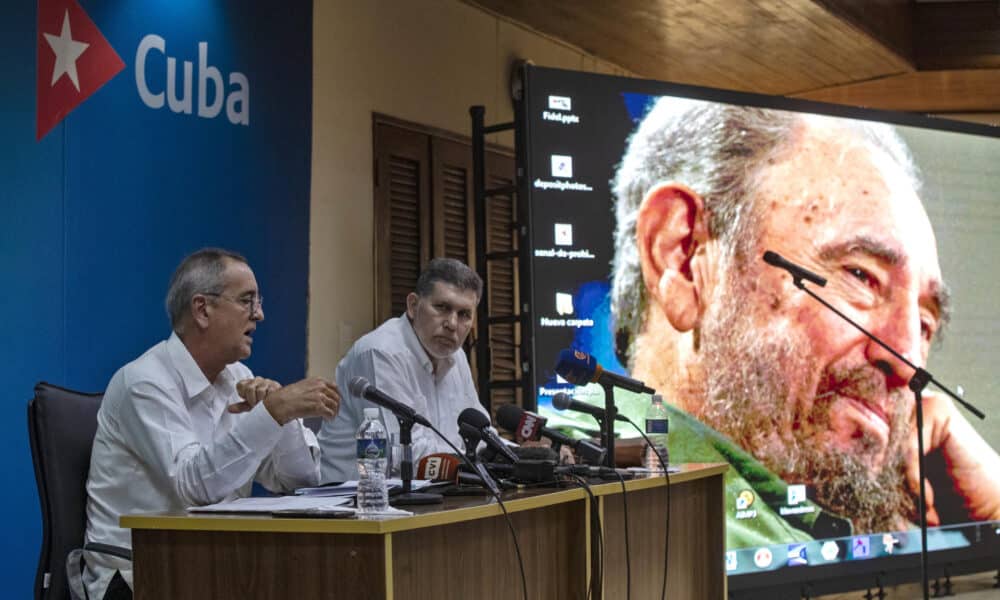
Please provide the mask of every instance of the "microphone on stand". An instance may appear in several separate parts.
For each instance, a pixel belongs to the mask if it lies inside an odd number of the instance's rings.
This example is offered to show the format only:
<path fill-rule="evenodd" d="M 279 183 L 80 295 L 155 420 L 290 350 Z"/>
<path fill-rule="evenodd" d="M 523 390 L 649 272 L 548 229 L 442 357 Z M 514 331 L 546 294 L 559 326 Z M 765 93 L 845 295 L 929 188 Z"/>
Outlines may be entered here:
<path fill-rule="evenodd" d="M 518 460 L 505 446 L 489 428 L 489 419 L 480 412 L 473 408 L 466 408 L 458 417 L 459 432 L 465 445 L 466 457 L 468 463 L 479 477 L 481 481 L 496 497 L 500 497 L 500 489 L 496 482 L 487 471 L 483 463 L 477 459 L 476 448 L 480 441 L 486 441 L 488 447 L 501 453 L 501 448 L 507 451 L 502 453 L 514 462 Z"/>
<path fill-rule="evenodd" d="M 552 397 L 552 406 L 558 410 L 568 410 L 585 413 L 590 415 L 599 421 L 603 421 L 608 413 L 605 409 L 574 399 L 566 393 L 561 392 Z M 616 410 L 615 420 L 624 422 L 628 422 L 627 418 L 618 414 Z"/>
<path fill-rule="evenodd" d="M 542 436 L 552 441 L 554 446 L 565 445 L 573 449 L 583 462 L 596 465 L 604 462 L 607 450 L 587 440 L 576 440 L 557 431 L 545 427 L 546 419 L 534 413 L 526 411 L 515 405 L 503 405 L 497 411 L 497 423 L 506 430 L 514 432 L 519 442 L 526 441 L 538 441 Z"/>
<path fill-rule="evenodd" d="M 820 287 L 825 287 L 828 280 L 798 265 L 787 260 L 775 252 L 769 250 L 764 252 L 763 256 L 763 260 L 770 265 L 786 270 L 792 275 L 793 281 L 797 287 L 801 287 L 801 280 L 804 279 L 813 283 Z"/>
<path fill-rule="evenodd" d="M 386 394 L 378 390 L 364 376 L 357 376 L 350 381 L 349 388 L 351 394 L 365 398 L 393 413 L 399 424 L 399 440 L 402 452 L 402 457 L 400 463 L 400 477 L 402 481 L 402 493 L 391 498 L 390 503 L 396 505 L 413 505 L 438 503 L 444 501 L 441 495 L 429 493 L 420 493 L 412 491 L 413 466 L 412 447 L 412 428 L 415 422 L 433 429 L 427 419 L 417 413 L 410 407 L 392 398 Z"/>
<path fill-rule="evenodd" d="M 632 378 L 607 371 L 602 368 L 593 357 L 579 350 L 565 349 L 560 352 L 555 369 L 558 374 L 571 383 L 578 385 L 584 385 L 591 382 L 616 387 L 637 393 L 652 394 L 656 391 L 642 382 Z"/>
<path fill-rule="evenodd" d="M 416 412 L 413 408 L 394 399 L 378 389 L 362 376 L 357 376 L 352 379 L 349 385 L 349 390 L 352 395 L 364 398 L 388 410 L 398 417 L 405 418 L 427 427 L 432 427 L 427 419 Z"/>
<path fill-rule="evenodd" d="M 468 408 L 459 413 L 458 422 L 460 431 L 473 433 L 493 450 L 501 454 L 512 463 L 516 463 L 519 459 L 503 440 L 490 428 L 490 422 L 488 417 L 474 408 Z M 475 448 L 470 449 L 473 453 Z M 467 452 L 471 451 L 467 447 Z"/>

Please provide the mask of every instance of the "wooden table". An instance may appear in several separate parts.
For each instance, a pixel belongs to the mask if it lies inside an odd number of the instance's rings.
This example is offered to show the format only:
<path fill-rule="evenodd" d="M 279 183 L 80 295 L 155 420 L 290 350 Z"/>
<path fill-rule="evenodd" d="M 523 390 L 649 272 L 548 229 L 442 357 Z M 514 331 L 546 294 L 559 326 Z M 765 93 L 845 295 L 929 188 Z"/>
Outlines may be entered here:
<path fill-rule="evenodd" d="M 168 514 L 123 516 L 121 526 L 132 529 L 136 600 L 193 598 L 234 599 L 256 598 L 304 600 L 317 598 L 382 599 L 521 599 L 521 580 L 512 537 L 498 504 L 491 497 L 447 497 L 444 504 L 413 508 L 414 516 L 382 520 L 274 518 L 269 516 Z M 584 598 L 599 564 L 596 528 L 591 528 L 591 497 L 580 488 L 508 490 L 503 496 L 521 548 L 530 598 L 540 600 Z M 670 475 L 669 598 L 725 599 L 723 481 L 726 464 L 681 465 L 681 472 Z M 626 587 L 624 511 L 628 513 L 632 599 L 659 598 L 663 575 L 667 485 L 663 476 L 624 482 L 602 483 L 591 486 L 603 534 L 604 582 L 592 597 L 625 598 Z"/>

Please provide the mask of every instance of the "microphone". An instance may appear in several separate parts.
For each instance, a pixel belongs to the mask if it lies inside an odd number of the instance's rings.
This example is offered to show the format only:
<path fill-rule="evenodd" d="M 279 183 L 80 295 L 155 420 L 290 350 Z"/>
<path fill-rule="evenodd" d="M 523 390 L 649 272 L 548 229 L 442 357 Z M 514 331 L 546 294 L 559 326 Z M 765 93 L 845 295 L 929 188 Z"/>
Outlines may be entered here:
<path fill-rule="evenodd" d="M 454 483 L 457 480 L 459 467 L 462 463 L 461 459 L 454 455 L 449 453 L 434 453 L 426 456 L 419 460 L 416 479 L 426 480 L 447 481 Z"/>
<path fill-rule="evenodd" d="M 488 417 L 474 408 L 467 408 L 460 413 L 458 419 L 459 431 L 475 438 L 484 441 L 489 447 L 503 455 L 512 463 L 517 463 L 519 459 L 495 432 L 490 429 L 490 422 Z M 473 450 L 467 448 L 467 452 Z"/>
<path fill-rule="evenodd" d="M 567 394 L 561 392 L 552 397 L 552 406 L 558 410 L 571 410 L 588 414 L 600 421 L 606 417 L 606 410 L 602 408 L 580 401 L 574 399 Z M 617 410 L 614 417 L 616 421 L 628 422 L 627 417 L 617 414 Z"/>
<path fill-rule="evenodd" d="M 813 283 L 820 287 L 825 287 L 828 280 L 810 271 L 787 260 L 778 254 L 769 250 L 764 252 L 763 256 L 763 260 L 770 265 L 787 270 L 792 276 L 797 286 L 804 279 Z"/>
<path fill-rule="evenodd" d="M 362 397 L 390 411 L 398 417 L 405 418 L 430 428 L 432 427 L 427 419 L 414 411 L 414 409 L 392 398 L 378 389 L 362 376 L 357 376 L 350 381 L 349 390 L 352 395 Z"/>
<path fill-rule="evenodd" d="M 606 456 L 605 449 L 587 440 L 577 440 L 544 426 L 547 420 L 539 415 L 526 411 L 515 405 L 505 405 L 498 408 L 497 413 L 497 423 L 506 430 L 514 432 L 519 441 L 529 440 L 535 441 L 544 436 L 554 443 L 569 446 L 585 462 L 595 464 L 603 462 Z M 520 437 L 525 433 L 529 433 L 522 438 Z"/>
<path fill-rule="evenodd" d="M 498 425 L 515 434 L 515 441 L 522 443 L 529 440 L 534 441 L 539 440 L 547 419 L 531 412 L 523 410 L 514 405 L 503 405 L 498 408 L 496 415 Z"/>
<path fill-rule="evenodd" d="M 555 369 L 557 373 L 571 383 L 581 385 L 592 382 L 613 386 L 637 393 L 652 394 L 656 391 L 646 386 L 643 382 L 621 375 L 605 371 L 592 356 L 578 350 L 565 349 L 560 352 Z"/>

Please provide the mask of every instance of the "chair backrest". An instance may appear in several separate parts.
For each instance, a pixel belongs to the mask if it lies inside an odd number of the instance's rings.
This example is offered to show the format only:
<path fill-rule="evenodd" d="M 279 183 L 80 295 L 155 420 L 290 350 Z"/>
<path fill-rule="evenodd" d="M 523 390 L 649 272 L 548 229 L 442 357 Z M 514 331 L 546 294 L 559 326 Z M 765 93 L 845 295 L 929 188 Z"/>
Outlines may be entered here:
<path fill-rule="evenodd" d="M 68 551 L 83 546 L 86 523 L 86 487 L 92 447 L 97 427 L 97 415 L 104 393 L 81 393 L 42 382 L 36 385 L 34 398 L 28 402 L 28 420 L 29 436 L 43 523 L 42 541 L 34 587 L 36 599 L 63 600 L 69 597 L 66 579 L 65 561 Z"/>

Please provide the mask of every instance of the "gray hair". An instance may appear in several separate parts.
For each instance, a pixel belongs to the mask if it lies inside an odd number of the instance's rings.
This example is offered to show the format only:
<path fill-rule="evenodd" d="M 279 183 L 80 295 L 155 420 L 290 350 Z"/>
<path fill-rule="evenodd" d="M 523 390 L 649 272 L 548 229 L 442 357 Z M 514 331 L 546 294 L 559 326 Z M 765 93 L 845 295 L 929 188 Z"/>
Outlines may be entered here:
<path fill-rule="evenodd" d="M 643 324 L 647 301 L 636 242 L 636 223 L 638 210 L 645 195 L 658 184 L 674 181 L 688 186 L 702 197 L 707 218 L 708 235 L 720 242 L 722 267 L 728 268 L 750 259 L 759 234 L 760 212 L 752 203 L 758 175 L 764 166 L 787 148 L 797 127 L 807 122 L 821 121 L 834 122 L 837 127 L 854 132 L 862 141 L 883 152 L 909 176 L 915 189 L 919 189 L 919 178 L 908 148 L 890 125 L 770 109 L 714 103 L 666 96 L 658 100 L 632 136 L 612 184 L 616 202 L 616 228 L 611 303 L 616 325 L 616 349 L 624 365 Z"/>
<path fill-rule="evenodd" d="M 431 260 L 421 273 L 416 283 L 416 293 L 421 296 L 427 296 L 433 291 L 434 283 L 438 281 L 453 285 L 461 290 L 475 291 L 477 300 L 481 298 L 483 285 L 482 280 L 477 273 L 461 261 L 450 258 L 436 258 Z"/>
<path fill-rule="evenodd" d="M 192 300 L 196 294 L 220 294 L 225 286 L 223 274 L 229 260 L 247 264 L 246 258 L 235 252 L 218 248 L 203 248 L 189 255 L 178 265 L 171 278 L 165 301 L 165 306 L 173 331 L 181 333 L 182 323 Z"/>

